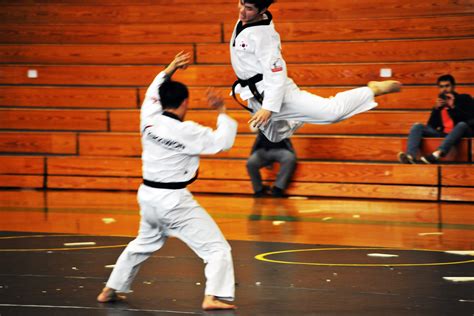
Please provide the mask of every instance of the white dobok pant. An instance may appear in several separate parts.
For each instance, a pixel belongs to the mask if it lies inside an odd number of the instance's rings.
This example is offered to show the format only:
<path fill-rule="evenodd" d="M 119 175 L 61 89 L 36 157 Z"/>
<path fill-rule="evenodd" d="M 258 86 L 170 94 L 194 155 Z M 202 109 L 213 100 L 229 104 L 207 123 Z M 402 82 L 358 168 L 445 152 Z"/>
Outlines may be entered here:
<path fill-rule="evenodd" d="M 374 100 L 374 93 L 370 88 L 366 87 L 358 88 L 339 93 L 330 98 L 324 98 L 299 89 L 294 83 L 290 82 L 287 87 L 287 89 L 280 112 L 272 114 L 270 122 L 265 126 L 260 128 L 268 139 L 274 142 L 278 142 L 289 137 L 300 127 L 305 123 L 316 124 L 329 124 L 338 122 L 349 118 L 357 114 L 365 112 L 374 108 L 378 105 Z M 254 98 L 248 99 L 248 106 L 256 112 L 261 108 L 261 104 Z"/>
<path fill-rule="evenodd" d="M 138 237 L 131 241 L 119 257 L 106 286 L 120 292 L 129 292 L 133 280 L 143 262 L 163 246 L 169 236 L 176 237 L 184 242 L 206 263 L 205 270 L 206 283 L 205 294 L 215 296 L 221 299 L 234 300 L 235 285 L 233 263 L 231 253 L 231 248 L 217 225 L 207 212 L 200 206 L 187 189 L 174 190 L 156 189 L 141 185 L 138 194 L 141 218 Z"/>

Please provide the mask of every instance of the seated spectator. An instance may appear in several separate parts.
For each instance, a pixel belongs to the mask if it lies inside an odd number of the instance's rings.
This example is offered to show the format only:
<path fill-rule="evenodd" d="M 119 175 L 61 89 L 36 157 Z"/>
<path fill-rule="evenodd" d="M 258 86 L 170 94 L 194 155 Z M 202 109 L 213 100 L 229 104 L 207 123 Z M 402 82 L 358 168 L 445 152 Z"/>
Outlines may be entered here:
<path fill-rule="evenodd" d="M 447 155 L 453 146 L 457 144 L 464 137 L 469 137 L 471 134 L 471 129 L 474 125 L 474 107 L 471 96 L 467 94 L 459 94 L 455 91 L 456 85 L 454 77 L 450 75 L 442 75 L 437 81 L 439 92 L 438 98 L 429 118 L 427 125 L 419 123 L 414 124 L 410 132 L 408 139 L 406 152 L 399 152 L 398 159 L 401 163 L 412 164 L 416 163 L 416 159 L 420 146 L 423 137 L 443 137 L 444 139 L 438 149 L 429 155 L 421 157 L 421 161 L 426 164 L 435 164 L 443 157 Z"/>
<path fill-rule="evenodd" d="M 247 162 L 247 169 L 252 182 L 255 197 L 262 197 L 266 195 L 269 188 L 263 185 L 260 170 L 263 167 L 271 166 L 274 162 L 278 162 L 280 165 L 280 169 L 275 182 L 271 190 L 271 195 L 274 197 L 283 197 L 285 196 L 284 192 L 287 187 L 295 169 L 296 163 L 296 157 L 294 149 L 290 140 L 289 139 L 285 139 L 277 143 L 270 142 L 261 132 L 259 132 L 252 149 L 251 155 Z"/>

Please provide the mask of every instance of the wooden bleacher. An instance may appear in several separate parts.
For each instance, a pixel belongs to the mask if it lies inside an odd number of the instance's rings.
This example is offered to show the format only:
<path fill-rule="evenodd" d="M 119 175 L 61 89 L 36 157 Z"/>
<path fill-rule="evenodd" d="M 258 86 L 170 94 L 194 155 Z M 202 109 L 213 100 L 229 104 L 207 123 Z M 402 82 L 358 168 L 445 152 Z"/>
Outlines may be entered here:
<path fill-rule="evenodd" d="M 187 71 L 178 73 L 175 78 L 190 85 L 191 109 L 187 118 L 213 127 L 217 114 L 206 108 L 205 89 L 212 85 L 225 95 L 230 114 L 239 121 L 239 134 L 232 151 L 201 159 L 200 180 L 190 187 L 194 192 L 250 194 L 251 187 L 245 166 L 254 138 L 246 123 L 249 115 L 227 96 L 235 76 L 229 64 L 228 43 L 236 17 L 236 0 L 212 0 L 203 5 L 191 0 L 122 1 L 114 0 L 90 1 L 64 0 L 0 0 L 0 188 L 54 189 L 79 190 L 136 190 L 141 180 L 140 143 L 138 131 L 139 110 L 146 87 L 157 73 L 180 50 L 193 51 L 193 64 Z M 474 149 L 471 139 L 464 139 L 440 165 L 402 165 L 396 162 L 396 154 L 406 146 L 406 134 L 415 122 L 426 122 L 437 92 L 434 82 L 439 75 L 450 73 L 456 77 L 460 92 L 474 94 L 474 56 L 471 48 L 474 43 L 474 4 L 470 1 L 435 0 L 416 2 L 406 0 L 322 1 L 317 2 L 281 0 L 271 8 L 283 42 L 283 52 L 288 63 L 290 76 L 304 89 L 326 97 L 379 78 L 380 68 L 392 68 L 395 78 L 406 84 L 402 93 L 378 98 L 379 108 L 334 125 L 306 125 L 292 138 L 300 161 L 289 194 L 309 196 L 458 201 L 474 201 L 473 159 Z M 439 145 L 441 139 L 428 139 L 423 142 L 422 153 L 429 153 Z M 274 180 L 277 170 L 263 171 L 265 181 Z M 26 78 L 29 69 L 38 70 L 38 78 Z"/>

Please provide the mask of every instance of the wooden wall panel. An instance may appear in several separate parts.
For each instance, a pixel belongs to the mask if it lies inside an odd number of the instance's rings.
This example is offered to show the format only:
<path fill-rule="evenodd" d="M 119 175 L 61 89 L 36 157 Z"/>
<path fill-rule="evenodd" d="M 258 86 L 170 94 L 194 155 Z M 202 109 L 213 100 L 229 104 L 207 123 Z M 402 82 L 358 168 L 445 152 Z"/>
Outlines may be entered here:
<path fill-rule="evenodd" d="M 0 187 L 7 188 L 44 188 L 44 175 L 4 175 L 0 174 Z"/>
<path fill-rule="evenodd" d="M 473 54 L 471 48 L 474 44 L 474 39 L 456 39 L 454 40 L 428 40 L 392 41 L 348 42 L 287 42 L 282 45 L 284 59 L 288 63 L 341 63 L 374 62 L 427 61 L 464 60 L 472 58 Z M 197 62 L 204 64 L 230 63 L 229 46 L 227 42 L 220 44 L 197 44 Z"/>
<path fill-rule="evenodd" d="M 441 200 L 445 201 L 466 202 L 474 202 L 474 188 L 456 187 L 443 187 L 441 190 Z"/>
<path fill-rule="evenodd" d="M 288 194 L 295 195 L 333 197 L 356 198 L 394 199 L 415 200 L 436 200 L 438 188 L 434 187 L 401 186 L 389 185 L 347 184 L 318 183 L 292 183 L 288 189 Z M 48 183 L 48 188 L 64 189 L 87 190 L 130 190 L 135 191 L 138 187 L 140 183 L 140 179 L 132 178 L 109 178 L 87 177 L 66 177 L 54 176 L 49 178 Z M 190 186 L 190 191 L 197 193 L 214 193 L 250 194 L 252 191 L 250 181 L 233 181 L 199 180 Z"/>
<path fill-rule="evenodd" d="M 75 176 L 81 176 L 128 177 L 141 177 L 142 172 L 141 167 L 141 158 L 124 158 L 102 157 L 47 157 L 47 165 L 48 175 Z"/>
<path fill-rule="evenodd" d="M 416 111 L 398 112 L 373 111 L 361 114 L 339 123 L 326 125 L 306 124 L 297 131 L 298 134 L 330 134 L 341 135 L 345 134 L 354 135 L 396 135 L 407 134 L 414 123 L 420 122 L 424 123 L 428 120 L 429 112 Z M 139 110 L 126 110 L 124 111 L 116 111 L 110 112 L 110 126 L 112 132 L 134 132 L 138 130 L 139 124 Z M 216 111 L 204 110 L 200 111 L 190 110 L 184 119 L 194 121 L 200 124 L 214 128 L 216 127 L 217 115 Z M 238 121 L 238 133 L 251 133 L 248 122 L 250 114 L 245 111 L 228 111 L 229 115 Z"/>
<path fill-rule="evenodd" d="M 104 23 L 100 25 L 70 24 L 56 25 L 52 24 L 38 25 L 0 24 L 0 43 L 22 44 L 26 43 L 49 44 L 123 44 L 129 43 L 138 44 L 179 43 L 210 42 L 221 42 L 221 27 L 218 23 L 180 24 L 171 23 L 147 24 L 129 24 L 117 25 Z"/>
<path fill-rule="evenodd" d="M 69 45 L 61 44 L 39 45 L 12 45 L 4 44 L 0 46 L 0 59 L 1 63 L 26 64 L 93 64 L 143 65 L 164 64 L 171 62 L 179 51 L 186 51 L 193 52 L 193 46 L 189 44 L 129 45 L 119 45 L 115 44 L 101 45 Z M 191 62 L 194 62 L 193 57 Z"/>
<path fill-rule="evenodd" d="M 4 109 L 0 109 L 0 129 L 9 130 L 23 130 L 76 131 L 107 131 L 108 125 L 108 120 L 106 111 L 87 110 L 48 110 Z"/>
<path fill-rule="evenodd" d="M 286 22 L 284 21 L 276 22 L 276 29 L 280 34 L 283 41 L 313 41 L 358 40 L 381 39 L 403 39 L 426 38 L 439 38 L 466 37 L 474 35 L 474 28 L 471 15 L 462 15 L 458 16 L 434 16 L 428 17 L 407 19 L 406 17 L 389 19 L 362 19 L 352 20 L 348 19 L 336 20 L 322 20 L 302 22 Z M 225 23 L 224 30 L 225 41 L 229 41 L 232 35 L 232 31 L 235 27 L 235 23 Z"/>
<path fill-rule="evenodd" d="M 474 166 L 470 165 L 454 166 L 447 165 L 442 167 L 441 180 L 443 186 L 474 186 Z"/>
<path fill-rule="evenodd" d="M 441 63 L 425 62 L 421 63 L 368 64 L 297 64 L 289 65 L 289 75 L 298 85 L 327 85 L 331 86 L 346 85 L 366 85 L 368 81 L 381 79 L 379 75 L 381 68 L 392 68 L 394 78 L 405 84 L 433 84 L 440 75 L 451 73 L 460 84 L 470 84 L 474 83 L 472 75 L 474 71 L 474 62 L 445 62 Z M 62 85 L 66 82 L 70 85 L 76 85 L 129 86 L 147 86 L 163 67 L 141 66 L 66 66 L 22 65 L 20 66 L 0 66 L 0 84 Z M 191 66 L 188 70 L 177 73 L 174 79 L 190 86 L 231 86 L 235 78 L 232 68 L 228 65 L 221 66 L 209 65 L 207 66 Z M 39 78 L 27 78 L 26 74 L 29 69 L 37 69 Z"/>
<path fill-rule="evenodd" d="M 5 153 L 30 153 L 43 154 L 41 153 L 50 154 L 76 154 L 76 133 L 51 133 L 17 132 L 2 132 L 0 135 L 0 152 Z"/>
<path fill-rule="evenodd" d="M 397 153 L 405 149 L 406 143 L 406 137 L 368 137 L 334 136 L 294 136 L 292 140 L 299 159 L 333 160 L 344 161 L 396 161 Z M 80 155 L 136 157 L 141 155 L 140 135 L 132 133 L 92 133 L 79 135 Z M 220 153 L 216 157 L 225 158 L 248 158 L 255 138 L 253 135 L 241 135 L 236 138 L 234 146 L 230 151 Z M 448 161 L 468 162 L 468 139 L 463 139 L 456 149 L 444 159 Z M 421 151 L 425 154 L 431 153 L 439 146 L 441 139 L 433 138 L 424 140 Z"/>
<path fill-rule="evenodd" d="M 316 162 L 300 161 L 293 179 L 297 182 L 318 182 L 335 183 L 339 182 L 354 183 L 368 183 L 434 185 L 438 183 L 438 166 L 414 165 L 386 164 L 360 163 Z M 80 157 L 48 157 L 48 175 L 107 177 L 141 177 L 141 158 Z M 246 168 L 246 160 L 201 159 L 199 179 L 242 180 L 249 180 Z M 269 170 L 263 167 L 262 174 L 265 180 L 274 180 L 279 168 Z"/>
<path fill-rule="evenodd" d="M 115 88 L 59 87 L 37 87 L 3 86 L 0 89 L 0 106 L 29 107 L 45 107 L 68 108 L 137 108 L 137 92 L 135 88 Z"/>
<path fill-rule="evenodd" d="M 0 19 L 8 23 L 20 21 L 24 23 L 95 23 L 99 24 L 105 21 L 112 21 L 112 23 L 152 23 L 157 21 L 170 22 L 205 22 L 210 20 L 209 12 L 212 12 L 212 18 L 219 22 L 226 21 L 235 21 L 238 16 L 238 10 L 235 3 L 205 3 L 199 4 L 187 2 L 186 4 L 174 5 L 159 3 L 135 5 L 128 4 L 100 6 L 81 3 L 79 4 L 60 5 L 44 3 L 40 6 L 28 5 L 4 5 Z M 276 20 L 303 20 L 355 18 L 406 17 L 474 13 L 474 9 L 471 1 L 427 1 L 415 2 L 390 0 L 382 2 L 373 0 L 355 2 L 348 0 L 343 0 L 336 3 L 328 0 L 316 5 L 310 5 L 302 1 L 276 3 L 271 8 Z"/>
<path fill-rule="evenodd" d="M 286 192 L 291 195 L 331 197 L 357 198 L 386 199 L 426 200 L 433 201 L 437 199 L 437 188 L 433 187 L 400 186 L 386 185 L 347 184 L 316 183 L 292 183 Z M 203 180 L 193 183 L 190 188 L 193 192 L 210 193 L 239 193 L 244 194 L 252 191 L 251 184 L 246 181 L 238 181 L 228 182 L 209 180 Z"/>
<path fill-rule="evenodd" d="M 436 80 L 435 78 L 432 86 L 404 86 L 402 93 L 391 94 L 379 97 L 376 99 L 379 104 L 378 109 L 410 109 L 431 110 L 436 100 L 438 94 L 438 90 L 434 84 Z M 208 109 L 205 92 L 207 88 L 201 87 L 190 87 L 190 109 Z M 353 87 L 303 87 L 300 88 L 323 97 L 327 97 L 334 96 L 336 93 L 351 89 Z M 215 88 L 225 99 L 226 105 L 228 109 L 243 109 L 233 99 L 229 94 L 230 87 Z M 467 93 L 474 95 L 474 86 L 458 86 L 458 93 Z M 141 99 L 140 102 L 141 105 L 146 89 L 141 87 L 140 92 Z"/>
<path fill-rule="evenodd" d="M 0 156 L 0 174 L 37 175 L 44 174 L 45 168 L 45 157 L 23 156 Z"/>

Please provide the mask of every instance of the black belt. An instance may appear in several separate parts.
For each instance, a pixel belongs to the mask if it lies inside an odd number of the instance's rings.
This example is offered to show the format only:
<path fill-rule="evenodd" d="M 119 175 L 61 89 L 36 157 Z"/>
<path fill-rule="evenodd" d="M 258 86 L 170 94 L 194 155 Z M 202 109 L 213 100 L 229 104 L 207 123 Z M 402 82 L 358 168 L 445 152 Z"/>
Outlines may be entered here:
<path fill-rule="evenodd" d="M 252 109 L 241 103 L 237 98 L 235 93 L 235 89 L 238 84 L 240 84 L 242 88 L 243 87 L 247 87 L 248 86 L 251 92 L 257 101 L 262 104 L 264 99 L 264 95 L 259 92 L 255 84 L 263 80 L 263 76 L 262 74 L 258 74 L 246 80 L 245 80 L 238 78 L 234 83 L 232 87 L 232 95 L 233 97 L 236 101 L 238 103 L 244 108 L 249 111 L 253 113 Z"/>
<path fill-rule="evenodd" d="M 143 184 L 150 187 L 160 189 L 167 189 L 174 190 L 183 189 L 194 182 L 198 177 L 198 170 L 192 179 L 184 182 L 172 182 L 166 183 L 150 181 L 145 179 L 143 179 Z"/>

